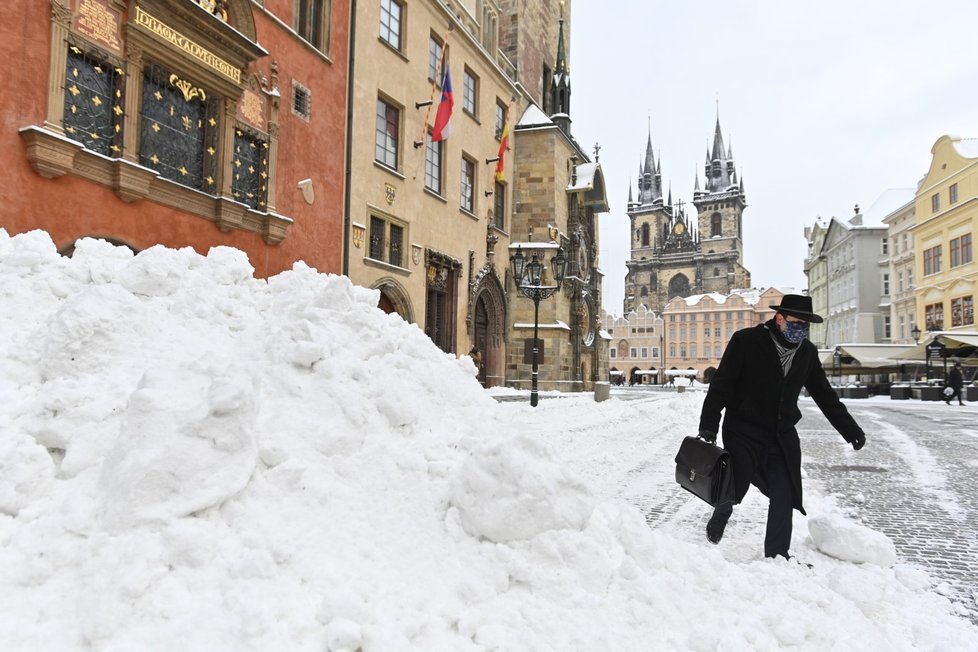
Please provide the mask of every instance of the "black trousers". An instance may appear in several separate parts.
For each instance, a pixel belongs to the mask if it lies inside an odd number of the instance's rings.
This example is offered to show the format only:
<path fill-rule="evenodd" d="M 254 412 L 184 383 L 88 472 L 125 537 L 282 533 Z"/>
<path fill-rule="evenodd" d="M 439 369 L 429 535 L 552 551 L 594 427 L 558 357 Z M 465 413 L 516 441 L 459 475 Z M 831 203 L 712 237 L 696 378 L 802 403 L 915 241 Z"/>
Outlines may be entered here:
<path fill-rule="evenodd" d="M 951 396 L 944 399 L 949 404 L 955 398 L 957 398 L 959 405 L 963 405 L 962 396 L 962 392 L 961 388 L 956 388 L 952 387 L 953 392 Z"/>
<path fill-rule="evenodd" d="M 785 459 L 779 445 L 766 450 L 754 468 L 751 482 L 769 499 L 769 503 L 764 548 L 765 557 L 773 557 L 780 555 L 787 557 L 791 539 L 793 511 L 793 488 Z M 721 519 L 725 522 L 731 517 L 734 503 L 726 503 L 715 507 L 714 517 Z"/>

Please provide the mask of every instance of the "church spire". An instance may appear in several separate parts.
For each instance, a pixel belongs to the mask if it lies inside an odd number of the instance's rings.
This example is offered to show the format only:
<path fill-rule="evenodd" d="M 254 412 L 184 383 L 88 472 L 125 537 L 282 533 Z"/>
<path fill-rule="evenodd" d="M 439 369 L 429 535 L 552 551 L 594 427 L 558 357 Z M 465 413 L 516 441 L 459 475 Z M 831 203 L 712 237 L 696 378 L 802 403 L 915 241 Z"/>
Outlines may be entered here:
<path fill-rule="evenodd" d="M 567 69 L 564 35 L 563 5 L 561 5 L 558 40 L 555 68 L 551 82 L 550 93 L 551 98 L 550 107 L 553 112 L 550 117 L 567 136 L 571 136 L 570 129 L 570 99 L 571 91 L 568 67 Z"/>

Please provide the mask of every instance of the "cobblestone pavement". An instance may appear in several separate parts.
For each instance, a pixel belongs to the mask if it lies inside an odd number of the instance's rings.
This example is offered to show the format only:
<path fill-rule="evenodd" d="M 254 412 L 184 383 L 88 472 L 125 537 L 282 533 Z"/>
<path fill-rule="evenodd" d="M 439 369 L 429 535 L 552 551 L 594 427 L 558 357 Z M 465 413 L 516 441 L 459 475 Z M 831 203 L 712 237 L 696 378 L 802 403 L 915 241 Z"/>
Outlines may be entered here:
<path fill-rule="evenodd" d="M 867 434 L 868 445 L 854 456 L 838 443 L 840 438 L 812 403 L 804 404 L 800 432 L 805 458 L 803 464 L 809 478 L 816 480 L 860 521 L 890 537 L 902 559 L 923 566 L 941 583 L 936 590 L 967 608 L 970 619 L 978 625 L 978 407 L 893 401 L 888 403 L 847 401 L 848 408 Z"/>

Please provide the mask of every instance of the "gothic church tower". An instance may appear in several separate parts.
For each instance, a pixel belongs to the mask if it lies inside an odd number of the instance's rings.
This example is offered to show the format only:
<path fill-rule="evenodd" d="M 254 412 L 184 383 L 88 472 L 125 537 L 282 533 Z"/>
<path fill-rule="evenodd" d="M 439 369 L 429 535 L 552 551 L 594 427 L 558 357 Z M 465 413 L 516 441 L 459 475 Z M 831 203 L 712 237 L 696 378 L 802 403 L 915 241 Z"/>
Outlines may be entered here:
<path fill-rule="evenodd" d="M 640 163 L 637 198 L 633 198 L 631 182 L 629 186 L 628 208 L 631 230 L 631 249 L 623 307 L 625 315 L 641 305 L 658 313 L 672 298 L 712 292 L 728 295 L 732 289 L 750 287 L 750 274 L 743 266 L 743 242 L 742 215 L 746 205 L 742 178 L 738 179 L 731 148 L 725 148 L 718 118 L 712 150 L 708 150 L 703 190 L 696 175 L 693 200 L 698 216 L 694 219 L 687 217 L 682 200 L 673 205 L 671 190 L 664 196 L 660 161 L 655 160 L 650 132 L 647 142 L 644 160 Z"/>
<path fill-rule="evenodd" d="M 742 218 L 746 203 L 743 178 L 738 178 L 734 165 L 732 146 L 725 147 L 718 116 L 716 123 L 712 148 L 707 151 L 704 169 L 704 187 L 700 190 L 698 174 L 695 181 L 693 203 L 698 213 L 698 226 L 702 238 L 703 292 L 717 292 L 726 294 L 732 289 L 750 287 L 750 273 L 743 267 L 743 229 Z"/>

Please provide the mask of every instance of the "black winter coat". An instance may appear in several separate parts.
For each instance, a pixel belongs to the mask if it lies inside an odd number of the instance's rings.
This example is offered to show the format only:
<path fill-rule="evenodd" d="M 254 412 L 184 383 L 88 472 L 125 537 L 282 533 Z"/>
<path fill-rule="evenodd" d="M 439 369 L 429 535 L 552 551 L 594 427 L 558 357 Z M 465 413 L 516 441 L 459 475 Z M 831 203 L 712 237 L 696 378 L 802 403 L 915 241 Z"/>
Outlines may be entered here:
<path fill-rule="evenodd" d="M 956 390 L 961 390 L 963 386 L 963 378 L 961 373 L 957 368 L 952 368 L 948 376 L 948 385 Z"/>
<path fill-rule="evenodd" d="M 800 441 L 795 426 L 802 416 L 796 404 L 803 385 L 832 425 L 850 443 L 864 434 L 827 380 L 815 346 L 806 339 L 799 344 L 787 377 L 783 374 L 781 364 L 769 328 L 777 329 L 773 319 L 765 324 L 737 331 L 727 346 L 719 366 L 711 381 L 702 409 L 699 429 L 718 433 L 721 410 L 725 410 L 723 422 L 723 446 L 731 454 L 737 502 L 743 499 L 752 480 L 753 470 L 764 451 L 775 444 L 780 445 L 791 477 L 794 491 L 793 506 L 803 514 Z"/>

